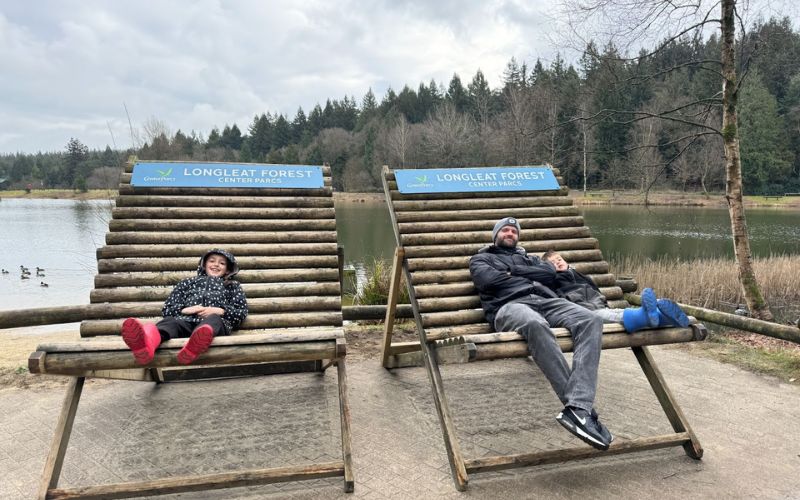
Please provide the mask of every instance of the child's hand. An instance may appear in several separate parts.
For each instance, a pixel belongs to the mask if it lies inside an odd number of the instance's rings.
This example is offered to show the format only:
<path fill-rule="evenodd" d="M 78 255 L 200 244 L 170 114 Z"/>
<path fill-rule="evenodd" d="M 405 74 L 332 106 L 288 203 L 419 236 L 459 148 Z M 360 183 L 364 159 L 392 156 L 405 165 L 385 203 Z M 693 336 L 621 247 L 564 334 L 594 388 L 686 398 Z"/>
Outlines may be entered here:
<path fill-rule="evenodd" d="M 201 310 L 196 313 L 199 317 L 204 318 L 204 319 L 212 315 L 217 315 L 221 316 L 225 313 L 224 309 L 217 307 L 201 307 Z"/>
<path fill-rule="evenodd" d="M 201 305 L 196 305 L 192 306 L 186 307 L 181 310 L 181 313 L 187 315 L 192 315 L 199 314 L 205 307 Z"/>

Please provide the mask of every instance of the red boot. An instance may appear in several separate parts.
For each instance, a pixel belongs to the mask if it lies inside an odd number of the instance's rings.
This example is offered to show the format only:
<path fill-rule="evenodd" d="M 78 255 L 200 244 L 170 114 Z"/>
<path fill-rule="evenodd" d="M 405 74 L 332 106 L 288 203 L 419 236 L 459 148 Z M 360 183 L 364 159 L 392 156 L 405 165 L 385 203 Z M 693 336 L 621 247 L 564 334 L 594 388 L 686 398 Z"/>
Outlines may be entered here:
<path fill-rule="evenodd" d="M 131 350 L 136 360 L 137 364 L 145 365 L 153 361 L 155 349 L 161 344 L 161 336 L 156 326 L 151 323 L 146 323 L 134 318 L 127 318 L 122 325 L 122 338 Z"/>
<path fill-rule="evenodd" d="M 212 342 L 214 336 L 213 329 L 210 325 L 206 324 L 198 327 L 193 331 L 189 339 L 177 355 L 178 362 L 182 364 L 188 364 L 193 362 L 196 358 L 207 350 Z"/>

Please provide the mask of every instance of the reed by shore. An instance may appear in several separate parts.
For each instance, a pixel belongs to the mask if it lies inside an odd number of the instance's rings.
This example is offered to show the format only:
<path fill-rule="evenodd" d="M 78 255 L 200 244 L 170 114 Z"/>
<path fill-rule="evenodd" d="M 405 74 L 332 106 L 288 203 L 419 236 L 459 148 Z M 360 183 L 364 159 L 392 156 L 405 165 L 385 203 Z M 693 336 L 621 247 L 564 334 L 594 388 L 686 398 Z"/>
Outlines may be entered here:
<path fill-rule="evenodd" d="M 730 259 L 704 259 L 684 260 L 663 258 L 654 261 L 640 256 L 628 256 L 616 258 L 610 255 L 611 270 L 618 275 L 629 275 L 635 277 L 640 287 L 651 287 L 661 296 L 669 297 L 677 301 L 711 309 L 730 312 L 744 302 L 738 279 L 736 263 Z M 778 317 L 788 321 L 797 319 L 800 314 L 800 289 L 797 285 L 797 277 L 800 273 L 800 256 L 777 255 L 766 258 L 754 258 L 755 272 L 767 300 Z"/>

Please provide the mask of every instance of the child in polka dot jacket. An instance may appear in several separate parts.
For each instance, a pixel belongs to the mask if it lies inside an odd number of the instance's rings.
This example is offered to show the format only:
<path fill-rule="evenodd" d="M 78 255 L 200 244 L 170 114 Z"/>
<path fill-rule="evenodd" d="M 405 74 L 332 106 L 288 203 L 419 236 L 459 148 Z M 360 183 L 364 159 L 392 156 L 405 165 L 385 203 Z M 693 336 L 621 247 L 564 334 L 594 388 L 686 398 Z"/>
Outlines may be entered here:
<path fill-rule="evenodd" d="M 145 365 L 153 360 L 155 351 L 162 342 L 174 338 L 190 338 L 176 356 L 180 364 L 189 364 L 208 349 L 215 336 L 229 334 L 247 317 L 248 309 L 245 295 L 239 283 L 232 279 L 239 270 L 235 257 L 223 249 L 211 249 L 200 258 L 196 277 L 184 279 L 177 284 L 165 302 L 162 311 L 163 319 L 155 324 L 144 322 L 134 318 L 125 319 L 122 326 L 122 337 L 132 352 L 138 364 Z"/>

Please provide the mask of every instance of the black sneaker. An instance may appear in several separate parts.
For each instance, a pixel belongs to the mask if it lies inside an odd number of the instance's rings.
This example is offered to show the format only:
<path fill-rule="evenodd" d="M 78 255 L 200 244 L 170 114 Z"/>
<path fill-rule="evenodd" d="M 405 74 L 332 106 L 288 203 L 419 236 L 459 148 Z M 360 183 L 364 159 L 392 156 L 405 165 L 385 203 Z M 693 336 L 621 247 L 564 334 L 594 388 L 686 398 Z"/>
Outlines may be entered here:
<path fill-rule="evenodd" d="M 583 409 L 567 406 L 557 415 L 556 420 L 567 430 L 577 437 L 593 447 L 604 451 L 609 448 L 609 441 L 606 440 L 596 418 L 589 412 Z"/>
<path fill-rule="evenodd" d="M 599 428 L 602 435 L 606 442 L 610 444 L 613 442 L 614 438 L 613 434 L 609 431 L 607 427 L 600 421 L 597 413 L 593 408 L 590 415 L 594 418 Z"/>

